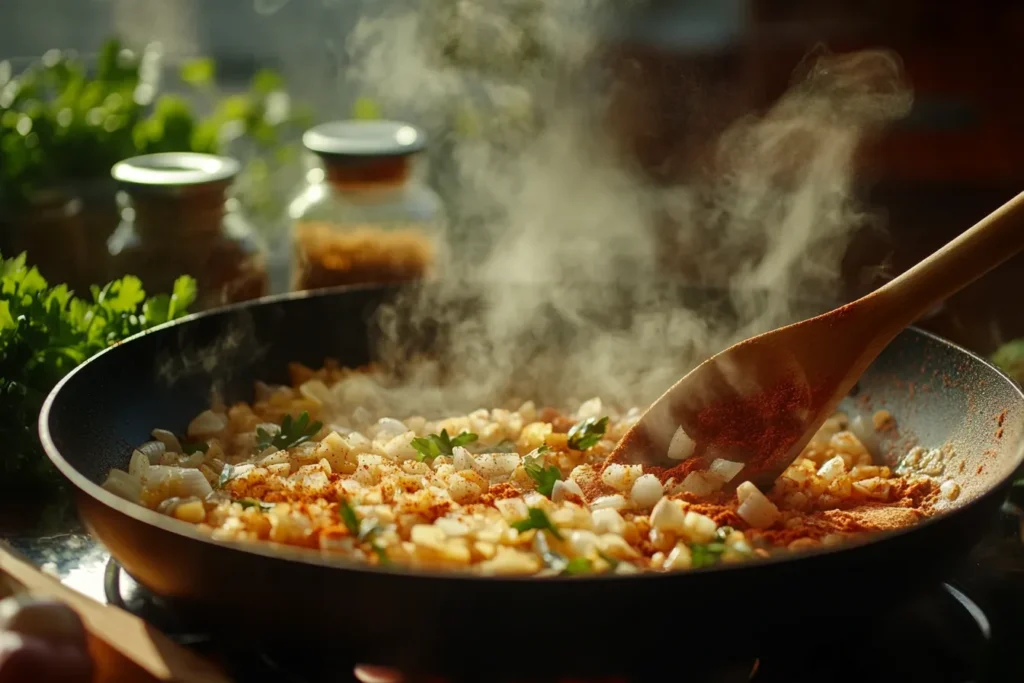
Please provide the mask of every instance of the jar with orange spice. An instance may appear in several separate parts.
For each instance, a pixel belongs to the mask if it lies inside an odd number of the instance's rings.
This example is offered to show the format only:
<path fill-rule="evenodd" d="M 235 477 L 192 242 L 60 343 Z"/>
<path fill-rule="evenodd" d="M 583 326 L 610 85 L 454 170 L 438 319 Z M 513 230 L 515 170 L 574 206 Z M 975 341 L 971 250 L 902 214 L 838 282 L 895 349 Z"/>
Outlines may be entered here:
<path fill-rule="evenodd" d="M 290 205 L 294 250 L 292 282 L 295 289 L 304 290 L 354 284 L 388 284 L 420 279 L 429 274 L 442 240 L 442 207 L 438 195 L 416 176 L 413 161 L 426 144 L 424 131 L 403 122 L 377 121 L 334 121 L 317 126 L 305 132 L 302 143 L 317 157 L 318 163 L 307 173 L 306 184 Z"/>
<path fill-rule="evenodd" d="M 138 275 L 147 291 L 168 292 L 179 275 L 191 275 L 197 282 L 197 299 L 194 308 L 199 310 L 265 296 L 268 289 L 265 252 L 255 230 L 240 212 L 237 200 L 229 196 L 229 187 L 241 168 L 235 159 L 198 153 L 160 153 L 129 158 L 115 165 L 111 172 L 121 189 L 121 222 L 107 242 L 112 278 L 128 274 Z"/>

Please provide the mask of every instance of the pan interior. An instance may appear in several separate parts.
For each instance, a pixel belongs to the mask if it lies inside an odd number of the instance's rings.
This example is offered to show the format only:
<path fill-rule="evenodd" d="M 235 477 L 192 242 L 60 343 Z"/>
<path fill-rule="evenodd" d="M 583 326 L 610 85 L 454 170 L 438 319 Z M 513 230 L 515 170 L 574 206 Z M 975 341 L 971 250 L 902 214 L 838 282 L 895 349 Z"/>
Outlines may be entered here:
<path fill-rule="evenodd" d="M 213 390 L 228 402 L 252 399 L 254 381 L 287 382 L 287 365 L 294 360 L 315 367 L 332 357 L 351 367 L 375 360 L 374 322 L 382 304 L 396 297 L 396 290 L 370 288 L 280 298 L 203 315 L 152 332 L 104 352 L 77 369 L 56 390 L 43 414 L 50 455 L 69 474 L 69 468 L 89 482 L 74 480 L 94 497 L 110 468 L 126 468 L 133 446 L 148 440 L 154 426 L 181 432 L 194 416 L 208 407 Z M 1019 464 L 1024 402 L 1017 386 L 984 361 L 940 339 L 915 329 L 901 334 L 863 376 L 856 395 L 844 401 L 843 410 L 869 419 L 875 410 L 886 409 L 897 419 L 898 431 L 883 443 L 891 463 L 913 446 L 946 450 L 945 472 L 959 484 L 963 493 L 948 506 L 961 506 L 1008 478 Z M 545 324 L 532 332 L 520 344 L 521 366 L 525 371 L 534 363 L 543 373 L 522 372 L 528 382 L 540 382 L 537 396 L 542 402 L 564 378 L 550 374 L 560 350 L 573 343 L 580 328 L 553 310 Z M 737 315 L 727 295 L 701 290 L 679 289 L 678 298 L 713 324 L 730 325 Z M 409 332 L 403 353 L 437 353 L 444 362 L 443 342 L 447 333 L 441 324 Z M 605 295 L 597 320 L 611 329 L 629 329 L 639 310 Z M 823 306 L 806 306 L 793 309 L 794 318 L 818 313 Z M 694 348 L 695 360 L 715 350 Z M 467 302 L 462 316 L 473 316 L 473 302 Z M 659 311 L 643 311 L 644 315 L 657 317 Z"/>

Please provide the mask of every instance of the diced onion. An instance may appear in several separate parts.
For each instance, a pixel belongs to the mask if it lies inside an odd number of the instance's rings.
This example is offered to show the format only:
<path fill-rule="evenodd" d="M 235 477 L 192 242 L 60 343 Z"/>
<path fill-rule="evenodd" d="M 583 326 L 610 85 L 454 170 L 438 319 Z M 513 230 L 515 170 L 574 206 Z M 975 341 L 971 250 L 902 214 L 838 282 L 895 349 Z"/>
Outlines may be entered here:
<path fill-rule="evenodd" d="M 333 395 L 326 385 L 320 379 L 312 379 L 300 385 L 299 390 L 302 396 L 315 402 L 322 405 L 332 403 Z"/>
<path fill-rule="evenodd" d="M 754 528 L 765 529 L 775 524 L 780 519 L 781 514 L 776 506 L 755 486 L 750 482 L 745 482 L 736 490 L 741 502 L 736 512 L 740 517 Z"/>
<path fill-rule="evenodd" d="M 453 450 L 453 459 L 452 463 L 457 472 L 461 471 L 474 469 L 475 460 L 470 452 L 465 448 L 461 446 L 456 446 Z"/>
<path fill-rule="evenodd" d="M 175 449 L 171 449 L 163 442 L 159 440 L 144 443 L 136 449 L 148 458 L 150 464 L 159 464 L 160 460 L 165 452 L 171 452 L 178 453 L 182 452 L 180 445 Z M 173 441 L 177 442 L 176 437 Z"/>
<path fill-rule="evenodd" d="M 597 418 L 603 414 L 603 407 L 601 399 L 598 396 L 583 403 L 577 412 L 577 419 L 582 420 L 590 418 Z"/>
<path fill-rule="evenodd" d="M 133 477 L 126 472 L 116 469 L 112 469 L 107 478 L 102 485 L 104 489 L 120 497 L 133 502 L 138 502 L 142 486 L 138 478 Z"/>
<path fill-rule="evenodd" d="M 405 424 L 396 419 L 386 417 L 380 419 L 377 424 L 377 436 L 381 436 L 386 435 L 392 437 L 401 435 L 409 431 Z"/>
<path fill-rule="evenodd" d="M 691 511 L 687 511 L 684 520 L 684 527 L 685 533 L 693 543 L 707 543 L 714 539 L 718 527 L 712 519 L 704 515 Z"/>
<path fill-rule="evenodd" d="M 845 464 L 842 456 L 835 456 L 823 464 L 817 472 L 817 476 L 830 483 L 845 473 Z"/>
<path fill-rule="evenodd" d="M 645 474 L 638 478 L 633 485 L 630 496 L 633 503 L 640 508 L 645 509 L 653 508 L 663 496 L 664 492 L 663 486 L 658 477 L 652 474 Z"/>
<path fill-rule="evenodd" d="M 667 497 L 663 497 L 654 507 L 650 517 L 650 521 L 652 528 L 665 532 L 682 533 L 685 529 L 685 515 L 678 505 Z"/>
<path fill-rule="evenodd" d="M 689 547 L 682 543 L 678 543 L 673 549 L 664 562 L 662 568 L 669 571 L 677 570 L 690 569 L 692 562 L 692 555 Z"/>
<path fill-rule="evenodd" d="M 605 508 L 592 512 L 592 520 L 595 533 L 600 534 L 610 533 L 621 534 L 626 530 L 625 522 L 621 515 L 614 509 Z"/>
<path fill-rule="evenodd" d="M 210 410 L 206 410 L 198 415 L 188 426 L 188 435 L 192 438 L 206 438 L 214 436 L 224 430 L 227 426 L 227 418 L 221 414 L 217 413 Z"/>
<path fill-rule="evenodd" d="M 726 482 L 730 481 L 734 478 L 745 468 L 743 463 L 726 460 L 727 459 L 718 458 L 713 461 L 708 469 L 709 473 L 719 476 Z"/>
<path fill-rule="evenodd" d="M 641 476 L 643 472 L 641 465 L 626 465 L 614 463 L 607 466 L 603 471 L 601 475 L 602 482 L 607 486 L 622 492 L 630 491 L 635 480 Z"/>
<path fill-rule="evenodd" d="M 599 497 L 590 503 L 590 509 L 594 511 L 606 509 L 617 510 L 622 510 L 629 507 L 628 501 L 620 494 Z"/>
<path fill-rule="evenodd" d="M 146 475 L 151 464 L 150 459 L 141 451 L 135 449 L 132 454 L 128 470 L 128 474 L 137 479 L 141 482 Z"/>
<path fill-rule="evenodd" d="M 579 485 L 574 481 L 570 480 L 566 481 L 560 480 L 555 482 L 552 491 L 551 500 L 556 503 L 569 501 L 582 502 L 584 498 L 583 492 Z"/>
<path fill-rule="evenodd" d="M 679 461 L 687 459 L 692 456 L 695 450 L 695 443 L 691 437 L 684 431 L 680 426 L 672 437 L 666 456 L 670 459 Z"/>
<path fill-rule="evenodd" d="M 701 497 L 707 496 L 718 491 L 723 487 L 725 482 L 721 476 L 715 473 L 695 471 L 689 473 L 680 484 L 678 488 L 679 492 L 689 493 L 696 496 Z"/>

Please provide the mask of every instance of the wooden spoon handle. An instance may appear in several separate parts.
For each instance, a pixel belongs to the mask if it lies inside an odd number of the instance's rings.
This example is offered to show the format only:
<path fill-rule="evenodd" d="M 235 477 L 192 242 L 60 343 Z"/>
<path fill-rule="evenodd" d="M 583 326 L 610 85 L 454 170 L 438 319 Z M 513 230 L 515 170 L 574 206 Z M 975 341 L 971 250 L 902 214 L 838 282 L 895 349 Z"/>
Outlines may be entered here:
<path fill-rule="evenodd" d="M 927 258 L 887 284 L 864 298 L 865 305 L 870 300 L 881 307 L 879 311 L 886 318 L 884 322 L 885 330 L 893 335 L 913 323 L 930 308 L 984 275 L 1024 249 L 1024 192 L 1022 192 Z"/>
<path fill-rule="evenodd" d="M 0 584 L 14 583 L 32 595 L 61 601 L 78 613 L 88 633 L 90 653 L 97 669 L 95 679 L 98 683 L 122 683 L 146 681 L 193 683 L 230 683 L 229 679 L 210 663 L 178 645 L 137 617 L 113 606 L 101 604 L 63 585 L 56 579 L 43 573 L 26 561 L 16 556 L 14 551 L 0 541 Z"/>

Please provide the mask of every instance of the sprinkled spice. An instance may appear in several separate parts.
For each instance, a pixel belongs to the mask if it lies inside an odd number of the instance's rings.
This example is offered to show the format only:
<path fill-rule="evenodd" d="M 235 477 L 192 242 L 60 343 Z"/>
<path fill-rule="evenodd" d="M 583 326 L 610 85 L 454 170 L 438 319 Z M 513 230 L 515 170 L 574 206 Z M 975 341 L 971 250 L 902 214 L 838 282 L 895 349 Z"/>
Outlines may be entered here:
<path fill-rule="evenodd" d="M 691 435 L 705 454 L 709 450 L 726 453 L 736 451 L 743 453 L 749 475 L 771 468 L 777 459 L 786 455 L 790 445 L 805 431 L 801 415 L 812 403 L 812 392 L 810 386 L 788 379 L 755 394 L 716 403 L 705 407 L 696 414 Z"/>

